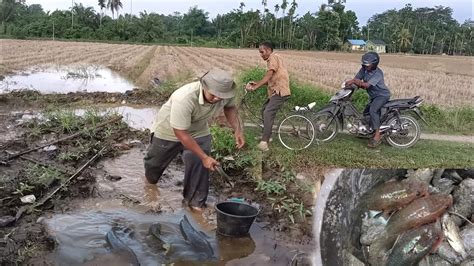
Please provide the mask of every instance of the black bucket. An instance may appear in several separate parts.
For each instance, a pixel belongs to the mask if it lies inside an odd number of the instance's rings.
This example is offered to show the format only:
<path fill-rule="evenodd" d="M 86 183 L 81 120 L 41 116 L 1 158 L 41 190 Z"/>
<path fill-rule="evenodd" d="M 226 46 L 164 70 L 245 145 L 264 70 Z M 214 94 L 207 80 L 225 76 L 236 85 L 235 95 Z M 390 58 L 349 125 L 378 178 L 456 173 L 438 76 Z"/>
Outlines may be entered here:
<path fill-rule="evenodd" d="M 216 204 L 215 208 L 217 212 L 217 232 L 222 235 L 227 236 L 237 237 L 247 235 L 251 226 L 259 212 L 257 208 L 248 204 L 237 202 L 223 202 Z"/>

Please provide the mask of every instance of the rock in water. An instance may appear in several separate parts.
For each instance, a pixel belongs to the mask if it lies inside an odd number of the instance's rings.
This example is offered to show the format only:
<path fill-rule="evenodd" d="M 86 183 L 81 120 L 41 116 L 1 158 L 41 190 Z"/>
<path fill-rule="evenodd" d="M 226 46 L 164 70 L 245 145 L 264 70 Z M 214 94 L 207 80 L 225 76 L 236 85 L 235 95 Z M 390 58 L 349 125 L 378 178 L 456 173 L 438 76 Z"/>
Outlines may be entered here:
<path fill-rule="evenodd" d="M 15 217 L 11 216 L 2 216 L 4 217 L 0 217 L 0 228 L 5 227 L 14 222 L 15 221 Z"/>
<path fill-rule="evenodd" d="M 474 225 L 469 225 L 464 227 L 460 234 L 464 244 L 464 248 L 466 249 L 467 253 L 472 255 L 474 259 Z"/>
<path fill-rule="evenodd" d="M 474 178 L 465 178 L 460 184 L 453 194 L 454 198 L 454 204 L 450 210 L 465 217 L 471 217 L 473 212 L 474 200 Z M 453 220 L 458 227 L 465 221 L 461 218 L 453 215 Z"/>
<path fill-rule="evenodd" d="M 433 177 L 434 173 L 435 170 L 427 168 L 423 168 L 423 169 L 412 170 L 408 170 L 407 175 L 406 175 L 408 179 L 419 181 L 428 184 L 430 183 Z"/>

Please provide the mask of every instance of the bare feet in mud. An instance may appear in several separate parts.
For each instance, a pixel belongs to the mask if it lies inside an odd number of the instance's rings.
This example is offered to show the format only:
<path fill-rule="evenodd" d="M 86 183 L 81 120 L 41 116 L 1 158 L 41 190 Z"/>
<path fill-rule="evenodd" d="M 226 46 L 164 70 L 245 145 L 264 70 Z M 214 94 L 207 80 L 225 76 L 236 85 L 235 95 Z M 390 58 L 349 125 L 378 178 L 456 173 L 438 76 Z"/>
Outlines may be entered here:
<path fill-rule="evenodd" d="M 190 206 L 188 207 L 192 210 L 190 211 L 201 213 L 202 213 L 208 208 L 204 207 Z"/>
<path fill-rule="evenodd" d="M 160 192 L 157 185 L 148 183 L 148 182 L 145 177 L 143 177 L 144 183 L 144 189 L 145 193 L 144 197 L 144 201 L 141 205 L 147 206 L 153 209 L 154 210 L 160 210 L 161 206 L 159 202 L 160 196 Z"/>

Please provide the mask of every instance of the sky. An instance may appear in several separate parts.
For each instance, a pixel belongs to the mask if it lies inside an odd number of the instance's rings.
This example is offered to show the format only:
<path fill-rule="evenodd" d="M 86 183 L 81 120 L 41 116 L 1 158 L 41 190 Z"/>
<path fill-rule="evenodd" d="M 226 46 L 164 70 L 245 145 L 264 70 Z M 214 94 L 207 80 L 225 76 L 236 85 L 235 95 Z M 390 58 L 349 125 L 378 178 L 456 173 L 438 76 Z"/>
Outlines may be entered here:
<path fill-rule="evenodd" d="M 227 13 L 231 10 L 239 7 L 240 2 L 244 2 L 246 6 L 243 10 L 258 9 L 262 9 L 261 0 L 197 0 L 193 1 L 183 0 L 122 0 L 123 6 L 122 12 L 137 14 L 141 11 L 145 10 L 149 13 L 153 12 L 163 14 L 171 14 L 176 11 L 184 13 L 192 6 L 196 5 L 200 8 L 208 12 L 210 17 L 212 18 L 219 14 Z M 365 25 L 368 19 L 373 15 L 377 13 L 381 13 L 389 9 L 398 9 L 403 8 L 406 4 L 411 2 L 413 7 L 433 7 L 439 5 L 452 7 L 453 11 L 453 17 L 461 23 L 468 19 L 472 19 L 474 11 L 472 0 L 416 0 L 412 1 L 404 0 L 347 0 L 346 9 L 352 10 L 356 13 L 360 25 Z M 27 4 L 41 4 L 44 10 L 49 11 L 53 11 L 57 9 L 64 10 L 70 8 L 73 1 L 76 3 L 81 3 L 86 7 L 91 6 L 98 11 L 97 0 L 25 0 Z M 327 2 L 327 0 L 297 0 L 298 7 L 297 12 L 300 16 L 308 12 L 313 12 L 317 11 L 320 5 Z M 274 12 L 274 6 L 281 3 L 283 1 L 268 0 L 268 8 Z"/>

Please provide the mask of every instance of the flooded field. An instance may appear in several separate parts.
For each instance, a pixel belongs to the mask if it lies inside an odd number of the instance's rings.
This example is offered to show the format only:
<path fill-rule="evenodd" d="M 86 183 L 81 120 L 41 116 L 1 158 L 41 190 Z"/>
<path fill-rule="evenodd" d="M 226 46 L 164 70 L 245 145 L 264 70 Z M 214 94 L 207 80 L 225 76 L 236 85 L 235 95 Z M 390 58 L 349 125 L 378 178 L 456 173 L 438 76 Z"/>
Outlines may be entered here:
<path fill-rule="evenodd" d="M 97 65 L 71 65 L 69 66 L 63 66 L 35 67 L 10 75 L 5 76 L 0 82 L 0 93 L 5 93 L 14 90 L 35 90 L 41 93 L 58 93 L 81 92 L 118 92 L 123 93 L 134 88 L 134 84 L 108 68 Z"/>

